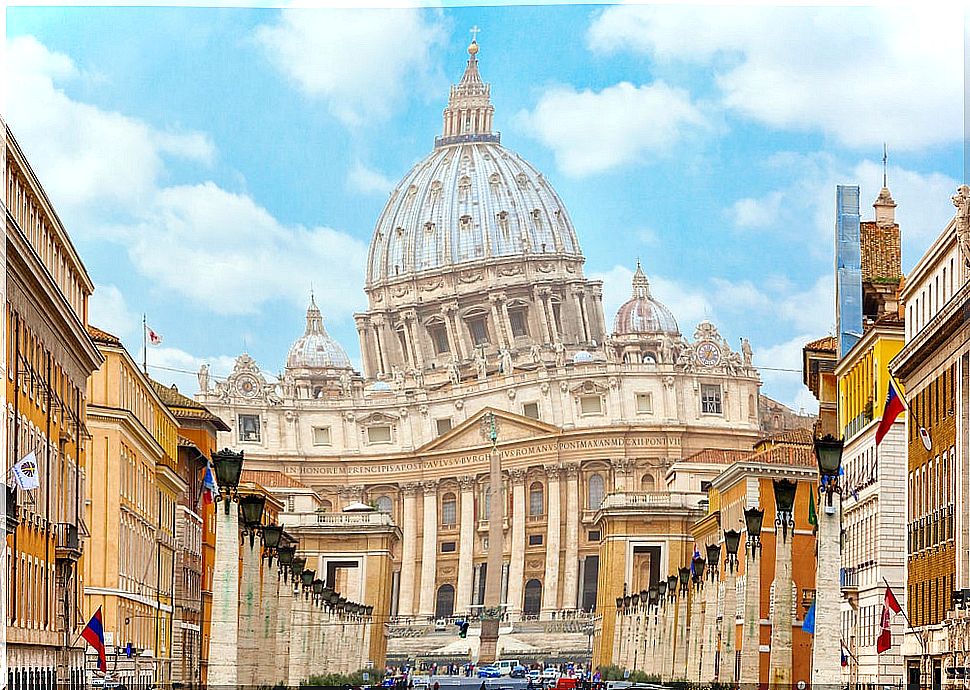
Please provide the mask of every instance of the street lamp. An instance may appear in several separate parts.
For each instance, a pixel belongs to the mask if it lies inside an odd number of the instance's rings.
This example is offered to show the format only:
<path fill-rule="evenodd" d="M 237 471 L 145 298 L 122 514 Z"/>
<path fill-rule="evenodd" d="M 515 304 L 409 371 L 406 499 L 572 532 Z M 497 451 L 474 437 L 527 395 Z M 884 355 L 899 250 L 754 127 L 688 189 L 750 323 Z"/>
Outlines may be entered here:
<path fill-rule="evenodd" d="M 726 530 L 724 533 L 725 547 L 726 550 L 725 565 L 729 567 L 732 572 L 737 563 L 737 554 L 740 543 L 740 539 L 741 533 L 736 530 Z"/>
<path fill-rule="evenodd" d="M 694 559 L 694 573 L 692 577 L 694 583 L 697 584 L 702 580 L 706 564 L 705 559 L 698 557 Z"/>
<path fill-rule="evenodd" d="M 667 578 L 667 593 L 669 597 L 674 598 L 677 596 L 677 588 L 678 576 L 673 574 Z"/>
<path fill-rule="evenodd" d="M 827 435 L 821 438 L 814 439 L 814 449 L 820 476 L 820 483 L 825 490 L 827 498 L 826 505 L 826 512 L 833 515 L 832 502 L 832 493 L 840 491 L 838 482 L 844 446 L 844 442 L 831 435 Z"/>
<path fill-rule="evenodd" d="M 721 550 L 719 544 L 708 544 L 706 547 L 706 551 L 707 557 L 706 561 L 708 569 L 713 573 L 716 572 L 719 563 Z"/>
<path fill-rule="evenodd" d="M 215 470 L 220 499 L 224 501 L 226 514 L 229 512 L 229 502 L 237 499 L 237 491 L 243 464 L 243 451 L 236 452 L 228 449 L 212 453 L 212 464 Z"/>
<path fill-rule="evenodd" d="M 762 531 L 763 523 L 764 510 L 754 507 L 744 510 L 744 516 L 748 537 L 746 541 L 746 546 L 751 548 L 752 558 L 755 553 L 760 547 L 760 536 Z"/>
<path fill-rule="evenodd" d="M 263 546 L 269 551 L 269 557 L 271 562 L 274 553 L 278 553 L 283 533 L 283 525 L 271 524 L 263 526 L 262 535 Z"/>
<path fill-rule="evenodd" d="M 278 547 L 277 552 L 280 568 L 280 572 L 283 576 L 284 582 L 288 582 L 288 573 L 292 567 L 294 557 L 295 557 L 296 546 L 291 544 L 288 544 Z"/>
<path fill-rule="evenodd" d="M 652 585 L 648 591 L 648 599 L 649 605 L 654 606 L 656 605 L 659 597 L 659 591 L 657 585 Z"/>
<path fill-rule="evenodd" d="M 266 497 L 261 494 L 246 494 L 239 499 L 241 516 L 244 529 L 244 534 L 249 533 L 250 548 L 253 548 L 255 540 L 256 533 L 260 531 Z"/>
<path fill-rule="evenodd" d="M 679 567 L 678 574 L 680 586 L 680 590 L 681 594 L 686 593 L 688 584 L 690 579 L 690 568 L 686 567 Z"/>
<path fill-rule="evenodd" d="M 667 586 L 667 580 L 662 580 L 658 582 L 657 587 L 658 597 L 659 601 L 663 601 L 665 599 Z"/>
<path fill-rule="evenodd" d="M 783 540 L 787 540 L 787 532 L 789 527 L 794 528 L 793 509 L 797 488 L 797 483 L 788 479 L 775 479 L 773 482 L 776 506 L 776 517 L 775 524 L 781 526 L 783 535 Z"/>

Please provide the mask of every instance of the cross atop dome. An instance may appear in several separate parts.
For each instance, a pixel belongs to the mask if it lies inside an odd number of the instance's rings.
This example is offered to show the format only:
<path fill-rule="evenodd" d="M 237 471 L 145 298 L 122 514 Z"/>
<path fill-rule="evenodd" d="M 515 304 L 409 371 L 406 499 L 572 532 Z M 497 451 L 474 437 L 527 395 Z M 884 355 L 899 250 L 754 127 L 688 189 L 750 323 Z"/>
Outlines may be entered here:
<path fill-rule="evenodd" d="M 481 48 L 477 42 L 478 26 L 473 26 L 471 30 L 472 40 L 467 50 L 469 56 L 465 70 L 459 82 L 451 87 L 448 104 L 443 113 L 443 134 L 436 139 L 436 146 L 477 141 L 499 142 L 499 135 L 492 133 L 492 121 L 494 109 L 490 101 L 490 85 L 483 81 L 479 72 L 477 56 Z"/>

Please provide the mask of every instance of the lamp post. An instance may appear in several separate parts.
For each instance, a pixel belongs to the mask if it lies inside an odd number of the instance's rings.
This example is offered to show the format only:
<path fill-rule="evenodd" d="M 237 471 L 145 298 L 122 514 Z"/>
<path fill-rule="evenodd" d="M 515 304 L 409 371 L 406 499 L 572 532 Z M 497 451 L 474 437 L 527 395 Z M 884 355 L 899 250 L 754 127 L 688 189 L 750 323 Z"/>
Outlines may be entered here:
<path fill-rule="evenodd" d="M 229 502 L 238 500 L 237 492 L 244 459 L 243 451 L 236 452 L 228 449 L 212 453 L 212 463 L 215 470 L 220 499 L 225 502 L 225 512 L 229 514 Z"/>
<path fill-rule="evenodd" d="M 676 638 L 674 648 L 674 659 L 672 671 L 672 679 L 679 680 L 686 679 L 687 675 L 688 629 L 688 608 L 690 573 L 690 567 L 680 567 L 678 570 L 679 592 L 676 626 Z"/>
<path fill-rule="evenodd" d="M 720 558 L 721 548 L 718 544 L 707 544 L 706 549 L 706 573 L 704 619 L 704 626 L 702 646 L 702 655 L 700 675 L 700 682 L 706 684 L 713 684 L 716 680 L 716 663 L 718 636 L 717 623 L 717 613 L 719 593 L 719 575 L 718 570 Z"/>
<path fill-rule="evenodd" d="M 269 524 L 262 527 L 262 540 L 263 546 L 266 551 L 264 555 L 269 559 L 269 563 L 272 564 L 274 555 L 278 555 L 283 533 L 283 525 Z"/>
<path fill-rule="evenodd" d="M 245 494 L 239 500 L 241 518 L 243 525 L 243 534 L 249 534 L 250 548 L 254 548 L 255 538 L 256 534 L 260 533 L 262 529 L 262 517 L 265 506 L 265 496 L 257 493 L 255 494 Z"/>
<path fill-rule="evenodd" d="M 704 585 L 705 561 L 702 557 L 698 556 L 692 560 L 689 640 L 687 666 L 687 680 L 695 683 L 700 681 L 700 677 L 703 648 L 703 615 L 704 603 L 703 599 Z"/>
<path fill-rule="evenodd" d="M 794 534 L 789 538 L 788 530 L 794 528 L 793 509 L 798 484 L 788 479 L 774 479 L 773 485 L 776 510 L 774 598 L 769 665 L 769 684 L 771 688 L 790 688 L 792 681 L 792 544 Z M 777 538 L 780 527 L 781 539 Z M 837 613 L 836 621 L 840 620 Z"/>
<path fill-rule="evenodd" d="M 242 551 L 242 572 L 240 580 L 241 591 L 239 617 L 238 650 L 237 654 L 238 680 L 241 685 L 256 685 L 258 680 L 256 676 L 258 667 L 256 660 L 257 651 L 261 646 L 258 638 L 259 620 L 263 603 L 260 594 L 260 580 L 261 550 L 255 548 L 255 537 L 261 530 L 266 498 L 262 493 L 244 493 L 238 496 L 240 521 L 243 535 L 248 535 L 249 548 Z"/>
<path fill-rule="evenodd" d="M 666 682 L 673 679 L 674 665 L 676 626 L 676 618 L 677 586 L 678 578 L 677 574 L 670 574 L 667 579 L 666 587 L 667 597 L 664 642 L 662 651 L 663 655 L 663 661 L 661 673 L 662 680 Z"/>
<path fill-rule="evenodd" d="M 656 641 L 654 659 L 654 671 L 653 675 L 661 676 L 663 672 L 664 649 L 667 642 L 666 636 L 667 598 L 666 594 L 667 584 L 667 579 L 663 579 L 658 582 L 657 615 L 655 637 Z"/>
<path fill-rule="evenodd" d="M 736 679 L 736 609 L 737 605 L 736 582 L 737 553 L 740 545 L 741 532 L 732 529 L 724 532 L 725 555 L 724 580 L 724 599 L 721 640 L 721 649 L 718 665 L 718 682 L 723 685 L 734 686 Z"/>
<path fill-rule="evenodd" d="M 645 643 L 648 647 L 645 651 L 644 668 L 645 672 L 649 675 L 655 675 L 655 665 L 657 622 L 659 594 L 658 585 L 654 584 L 648 589 L 647 606 L 647 620 L 645 634 Z"/>
<path fill-rule="evenodd" d="M 276 675 L 271 684 L 279 682 L 287 683 L 289 679 L 289 662 L 291 651 L 293 604 L 293 587 L 288 581 L 296 551 L 296 540 L 291 537 L 284 531 L 281 535 L 280 543 L 277 550 L 279 568 L 278 577 L 282 577 L 283 582 L 279 587 L 276 626 L 276 650 L 275 669 Z"/>
<path fill-rule="evenodd" d="M 842 683 L 840 619 L 841 513 L 841 490 L 839 479 L 844 442 L 828 435 L 814 440 L 814 450 L 819 471 L 819 486 L 825 494 L 825 506 L 817 515 L 817 558 L 815 616 L 815 634 L 813 638 L 812 671 L 812 687 L 838 686 Z"/>
<path fill-rule="evenodd" d="M 237 491 L 243 465 L 243 453 L 225 449 L 212 454 L 212 461 L 219 488 L 218 500 L 223 501 L 224 511 L 216 511 L 214 517 L 215 522 L 216 542 L 212 574 L 213 592 L 212 603 L 208 683 L 212 686 L 234 687 L 240 684 L 237 662 L 237 653 L 239 637 L 239 585 L 240 579 L 238 565 L 240 540 L 239 535 L 239 510 L 230 510 L 230 504 L 238 500 Z"/>
<path fill-rule="evenodd" d="M 494 663 L 496 659 L 500 620 L 502 615 L 501 598 L 501 580 L 504 545 L 503 519 L 504 513 L 502 498 L 501 455 L 497 447 L 499 429 L 497 420 L 493 412 L 489 411 L 482 418 L 482 435 L 491 442 L 491 447 L 489 467 L 490 491 L 489 522 L 488 526 L 489 546 L 487 557 L 484 603 L 481 614 L 481 627 L 478 664 L 482 665 Z"/>
<path fill-rule="evenodd" d="M 763 524 L 764 511 L 755 507 L 750 507 L 744 511 L 744 516 L 747 535 L 745 555 L 746 563 L 745 569 L 744 618 L 740 664 L 739 682 L 742 689 L 747 690 L 757 689 L 760 679 L 760 651 L 761 603 L 761 580 L 760 576 L 761 566 L 759 555 L 761 544 L 760 538 Z"/>

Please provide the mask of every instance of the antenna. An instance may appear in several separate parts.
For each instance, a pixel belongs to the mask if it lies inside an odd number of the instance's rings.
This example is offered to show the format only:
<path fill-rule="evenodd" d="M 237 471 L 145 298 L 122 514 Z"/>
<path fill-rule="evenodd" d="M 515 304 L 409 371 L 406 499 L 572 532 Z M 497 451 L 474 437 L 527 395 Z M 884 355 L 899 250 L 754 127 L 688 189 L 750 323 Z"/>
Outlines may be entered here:
<path fill-rule="evenodd" d="M 888 151 L 886 142 L 884 142 L 884 153 L 882 161 L 883 161 L 883 187 L 886 188 L 888 187 L 887 183 Z"/>

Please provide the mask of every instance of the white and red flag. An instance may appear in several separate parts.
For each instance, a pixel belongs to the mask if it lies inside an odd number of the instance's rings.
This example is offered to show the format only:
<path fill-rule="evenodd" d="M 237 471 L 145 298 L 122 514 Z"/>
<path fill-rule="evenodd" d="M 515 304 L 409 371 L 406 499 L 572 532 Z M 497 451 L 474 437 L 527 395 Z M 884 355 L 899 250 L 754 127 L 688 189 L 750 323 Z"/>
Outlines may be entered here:
<path fill-rule="evenodd" d="M 161 335 L 157 333 L 146 323 L 145 326 L 145 333 L 146 341 L 148 345 L 156 346 L 160 346 L 163 340 Z"/>
<path fill-rule="evenodd" d="M 881 630 L 877 640 L 877 655 L 889 650 L 892 645 L 892 634 L 890 623 L 892 615 L 900 613 L 902 609 L 891 588 L 887 586 L 884 597 L 881 620 Z"/>

